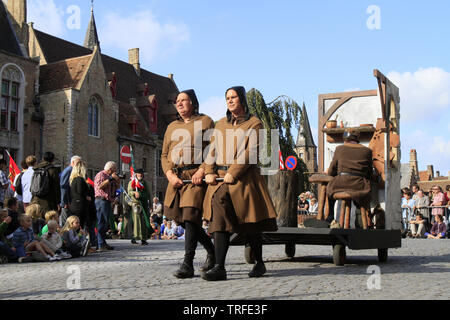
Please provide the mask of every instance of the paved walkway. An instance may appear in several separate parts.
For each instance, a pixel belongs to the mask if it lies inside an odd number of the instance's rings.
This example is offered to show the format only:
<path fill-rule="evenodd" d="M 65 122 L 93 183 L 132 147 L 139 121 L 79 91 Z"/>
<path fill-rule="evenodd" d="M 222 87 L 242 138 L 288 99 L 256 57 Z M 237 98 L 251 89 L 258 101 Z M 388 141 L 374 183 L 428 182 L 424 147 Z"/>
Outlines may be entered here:
<path fill-rule="evenodd" d="M 390 250 L 388 263 L 378 265 L 376 250 L 353 251 L 347 249 L 347 265 L 338 268 L 332 263 L 331 246 L 297 246 L 296 258 L 286 259 L 283 246 L 264 246 L 264 255 L 268 272 L 264 278 L 251 279 L 246 275 L 252 266 L 245 263 L 243 256 L 243 247 L 231 247 L 227 261 L 228 281 L 220 282 L 208 282 L 201 279 L 198 270 L 194 279 L 178 280 L 171 275 L 182 260 L 184 243 L 180 241 L 151 241 L 149 246 L 134 246 L 122 239 L 108 242 L 116 247 L 114 251 L 94 254 L 84 258 L 65 260 L 57 262 L 0 265 L 0 299 L 154 299 L 158 300 L 213 299 L 341 299 L 402 299 L 406 300 L 425 299 L 450 299 L 450 289 L 442 283 L 450 279 L 450 240 L 429 240 L 407 239 L 402 241 L 402 248 Z M 206 255 L 200 244 L 197 251 L 196 270 L 202 264 Z"/>

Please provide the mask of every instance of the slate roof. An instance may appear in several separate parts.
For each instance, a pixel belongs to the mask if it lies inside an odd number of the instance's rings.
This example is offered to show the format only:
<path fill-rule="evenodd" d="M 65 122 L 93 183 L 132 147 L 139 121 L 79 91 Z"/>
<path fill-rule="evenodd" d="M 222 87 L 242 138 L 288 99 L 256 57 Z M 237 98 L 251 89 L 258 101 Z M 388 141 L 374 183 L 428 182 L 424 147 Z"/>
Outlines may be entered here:
<path fill-rule="evenodd" d="M 8 14 L 3 1 L 0 1 L 0 50 L 5 52 L 11 54 L 23 57 L 23 54 L 21 50 L 15 33 L 10 20 L 9 19 Z"/>

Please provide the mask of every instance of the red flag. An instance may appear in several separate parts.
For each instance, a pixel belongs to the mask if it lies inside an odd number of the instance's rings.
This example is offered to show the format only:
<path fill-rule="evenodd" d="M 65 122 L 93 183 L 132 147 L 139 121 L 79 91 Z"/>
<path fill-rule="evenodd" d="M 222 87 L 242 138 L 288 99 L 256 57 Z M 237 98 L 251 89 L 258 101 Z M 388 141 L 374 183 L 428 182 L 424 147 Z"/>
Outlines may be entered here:
<path fill-rule="evenodd" d="M 92 186 L 94 187 L 94 181 L 93 181 L 89 178 L 87 178 L 86 182 L 87 180 L 87 184 L 88 183 Z"/>
<path fill-rule="evenodd" d="M 15 191 L 14 185 L 14 181 L 17 175 L 18 175 L 22 172 L 20 170 L 7 150 L 5 151 L 8 153 L 9 159 L 9 179 L 11 182 L 11 188 Z"/>

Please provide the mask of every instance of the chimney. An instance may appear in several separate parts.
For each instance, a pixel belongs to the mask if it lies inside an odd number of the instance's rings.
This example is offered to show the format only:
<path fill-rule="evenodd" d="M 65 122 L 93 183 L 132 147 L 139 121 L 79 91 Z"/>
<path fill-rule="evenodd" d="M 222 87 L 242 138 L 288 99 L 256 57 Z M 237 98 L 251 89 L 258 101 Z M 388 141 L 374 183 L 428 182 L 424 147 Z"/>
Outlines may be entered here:
<path fill-rule="evenodd" d="M 415 149 L 412 149 L 410 153 L 410 167 L 413 167 L 416 177 L 418 177 L 419 173 L 418 167 L 417 154 L 417 153 Z"/>
<path fill-rule="evenodd" d="M 169 79 L 173 81 L 174 81 L 174 76 L 171 72 L 168 76 Z"/>
<path fill-rule="evenodd" d="M 28 46 L 28 36 L 27 13 L 27 0 L 9 0 L 7 3 L 7 10 L 9 14 L 11 22 L 21 45 L 26 49 Z"/>
<path fill-rule="evenodd" d="M 433 165 L 428 165 L 427 167 L 427 171 L 428 175 L 432 178 L 430 179 L 434 179 L 434 169 Z"/>
<path fill-rule="evenodd" d="M 131 49 L 127 52 L 129 52 L 129 63 L 134 66 L 135 69 L 138 76 L 140 76 L 140 71 L 139 52 L 139 48 L 133 48 L 135 49 Z"/>
<path fill-rule="evenodd" d="M 436 171 L 436 177 L 440 177 L 440 171 Z"/>

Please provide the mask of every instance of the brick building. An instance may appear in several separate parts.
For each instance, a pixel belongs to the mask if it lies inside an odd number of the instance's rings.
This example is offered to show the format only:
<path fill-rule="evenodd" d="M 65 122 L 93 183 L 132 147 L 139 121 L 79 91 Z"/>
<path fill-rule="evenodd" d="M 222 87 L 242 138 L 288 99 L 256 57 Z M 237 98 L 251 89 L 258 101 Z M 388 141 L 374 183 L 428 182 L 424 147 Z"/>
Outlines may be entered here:
<path fill-rule="evenodd" d="M 27 0 L 9 0 L 7 5 L 12 27 L 16 30 L 19 47 L 29 57 L 27 61 L 34 66 L 33 79 L 29 83 L 36 83 L 35 89 L 40 99 L 40 108 L 44 116 L 41 139 L 43 151 L 53 151 L 61 164 L 66 165 L 74 154 L 82 156 L 88 163 L 88 173 L 91 178 L 102 169 L 106 161 L 116 161 L 123 170 L 127 171 L 127 167 L 122 165 L 120 159 L 120 148 L 124 145 L 132 146 L 136 168 L 143 168 L 146 172 L 146 179 L 151 189 L 151 194 L 163 197 L 167 182 L 161 171 L 159 162 L 163 138 L 167 125 L 176 118 L 176 110 L 173 103 L 179 91 L 171 74 L 167 77 L 152 73 L 140 67 L 138 48 L 129 50 L 129 61 L 127 62 L 102 54 L 97 32 L 93 9 L 83 46 L 53 36 L 35 29 L 33 24 L 26 21 Z M 29 149 L 18 157 L 19 161 L 29 153 L 37 154 L 36 150 L 41 146 Z M 40 137 L 39 134 L 27 135 L 27 137 Z M 27 142 L 33 146 L 37 143 Z"/>

